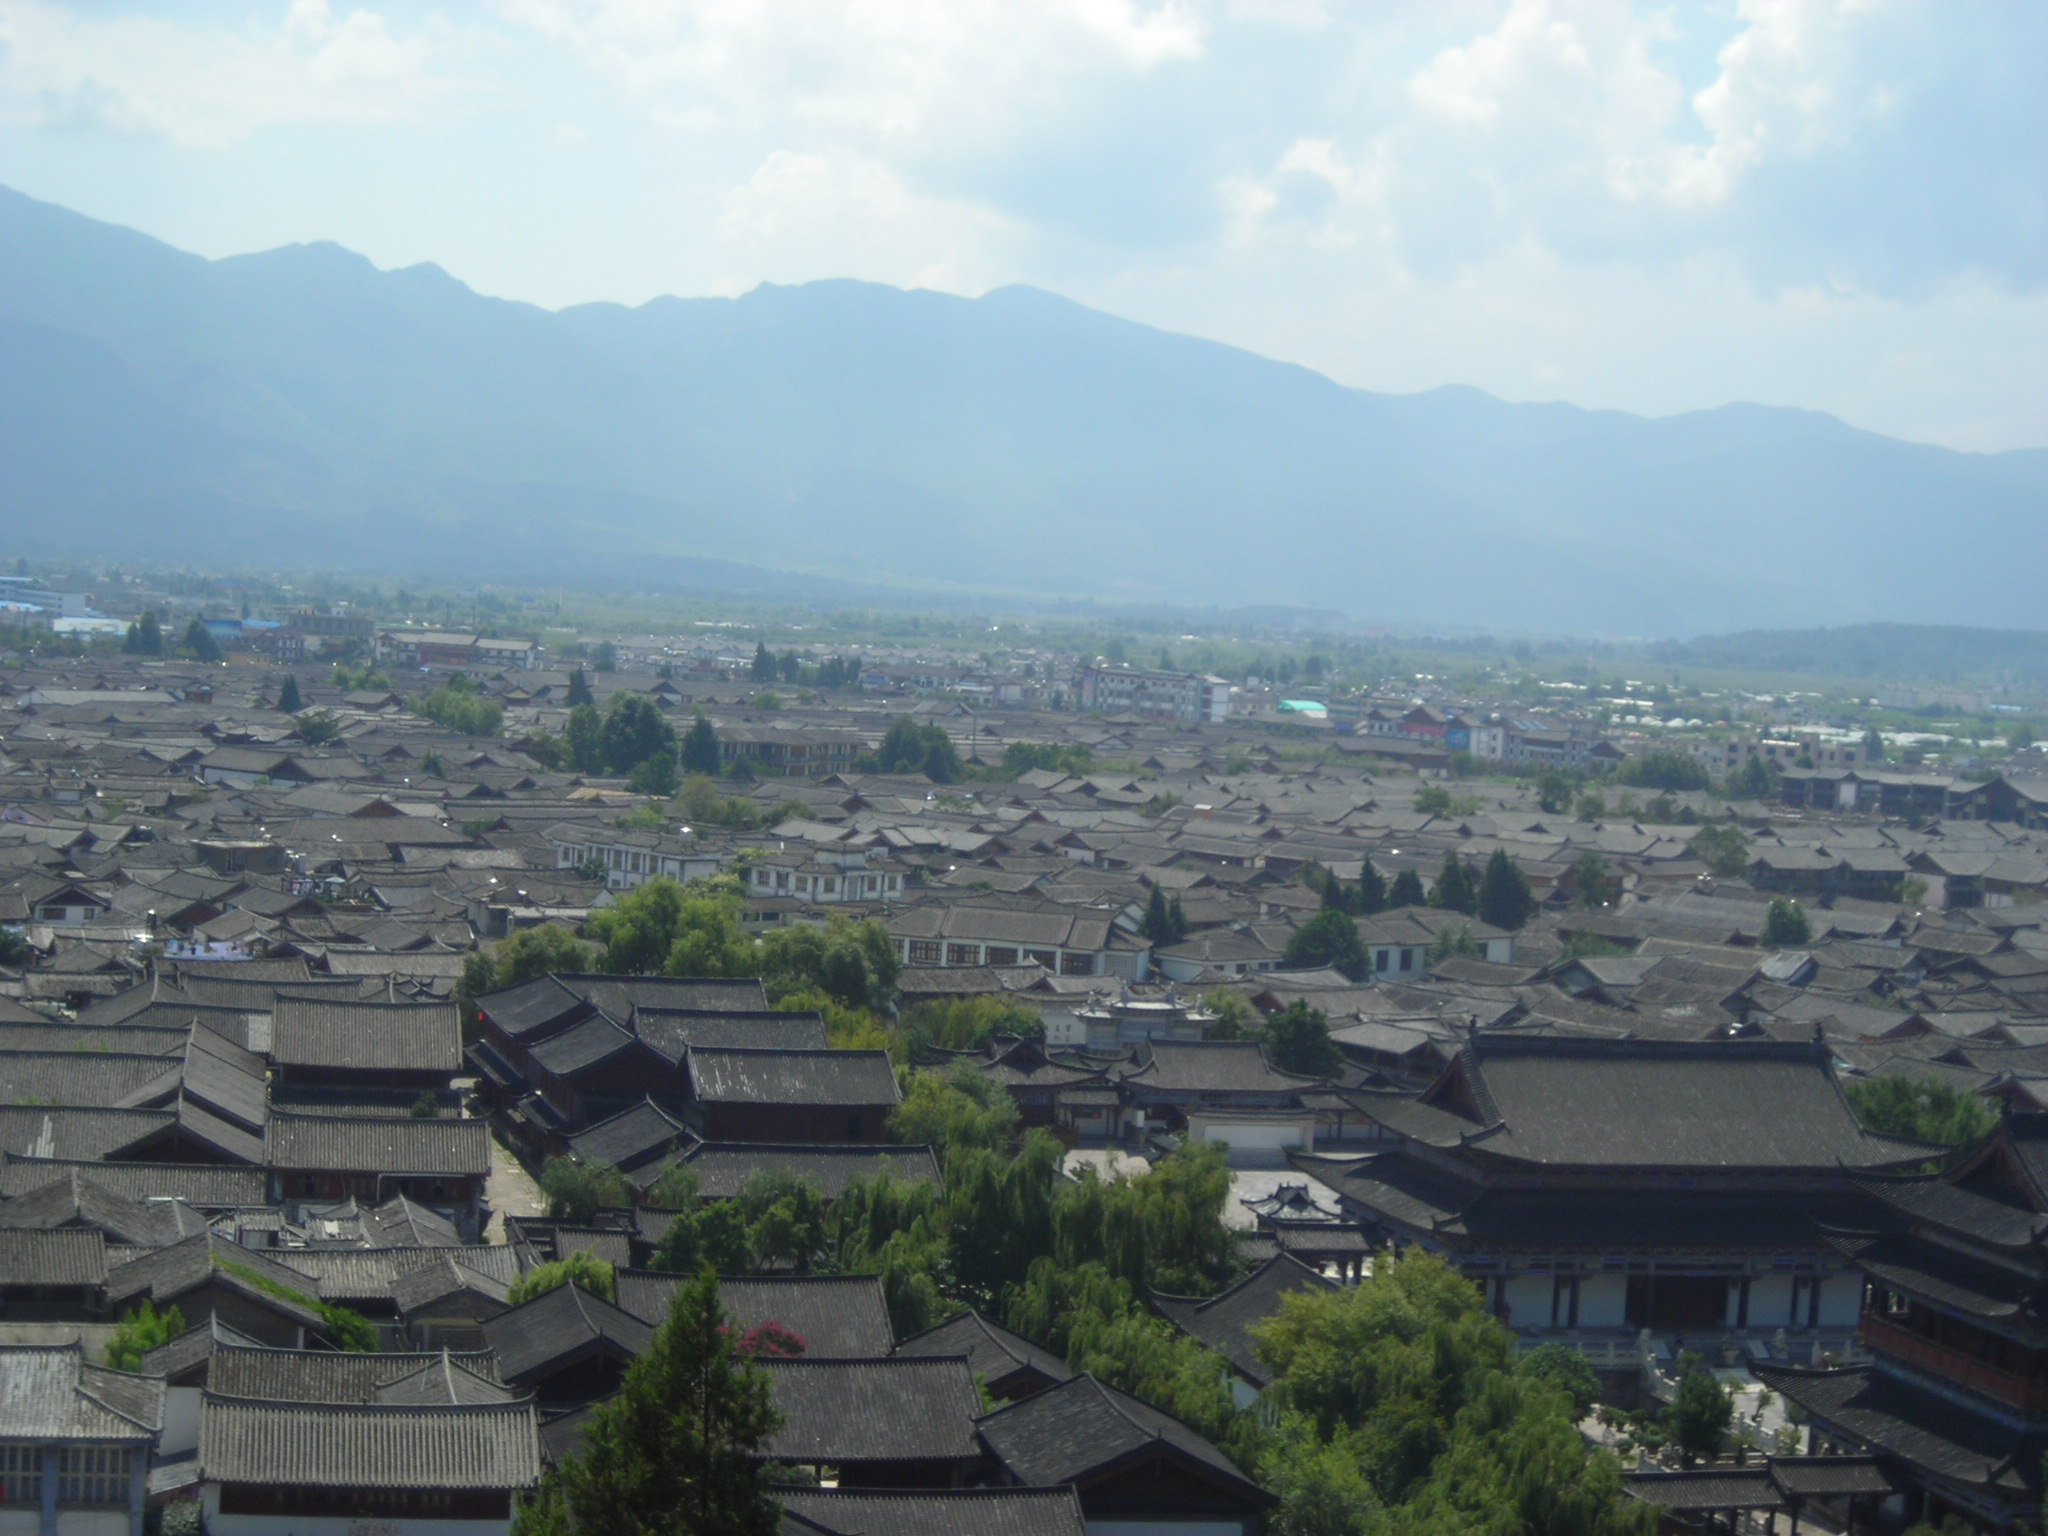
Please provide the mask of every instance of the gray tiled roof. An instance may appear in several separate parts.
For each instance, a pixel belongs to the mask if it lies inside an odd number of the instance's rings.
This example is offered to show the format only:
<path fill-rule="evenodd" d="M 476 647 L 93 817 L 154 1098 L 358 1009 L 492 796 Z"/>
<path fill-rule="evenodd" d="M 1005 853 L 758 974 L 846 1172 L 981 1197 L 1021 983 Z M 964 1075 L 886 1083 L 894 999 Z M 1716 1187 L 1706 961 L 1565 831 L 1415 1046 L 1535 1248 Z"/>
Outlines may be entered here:
<path fill-rule="evenodd" d="M 210 1482 L 306 1487 L 436 1489 L 514 1489 L 532 1486 L 540 1475 L 538 1423 L 531 1402 L 446 1405 L 336 1404 L 285 1403 L 218 1397 L 209 1392 L 203 1398 L 199 1454 L 203 1475 Z"/>
<path fill-rule="evenodd" d="M 891 1353 L 894 1340 L 879 1276 L 731 1276 L 720 1280 L 720 1304 L 742 1330 L 773 1320 L 804 1338 L 806 1357 L 846 1359 L 880 1357 Z M 650 1271 L 619 1270 L 617 1280 L 620 1306 L 657 1327 L 667 1320 L 671 1294 L 691 1276 Z"/>
<path fill-rule="evenodd" d="M 75 1165 L 65 1165 L 64 1171 L 37 1189 L 0 1202 L 0 1228 L 53 1228 L 76 1225 L 94 1228 L 116 1242 L 155 1247 L 185 1235 L 182 1218 L 199 1221 L 198 1214 L 182 1202 L 156 1201 L 148 1203 L 128 1199 L 83 1176 Z"/>
<path fill-rule="evenodd" d="M 1900 1166 L 1925 1157 L 1923 1148 L 1863 1130 L 1831 1076 L 1824 1048 L 1771 1041 L 1613 1041 L 1481 1035 L 1465 1047 L 1459 1064 L 1477 1088 L 1493 1129 L 1476 1141 L 1489 1155 L 1538 1164 L 1808 1168 Z"/>
<path fill-rule="evenodd" d="M 597 1123 L 569 1139 L 574 1155 L 583 1162 L 605 1166 L 623 1166 L 664 1150 L 689 1136 L 682 1123 L 668 1115 L 651 1102 L 645 1101 Z"/>
<path fill-rule="evenodd" d="M 1075 1490 L 1070 1487 L 907 1491 L 827 1488 L 786 1488 L 775 1495 L 785 1511 L 782 1536 L 967 1536 L 1084 1536 L 1088 1528 Z"/>
<path fill-rule="evenodd" d="M 973 1423 L 981 1402 L 964 1359 L 901 1359 L 847 1360 L 801 1359 L 764 1361 L 772 1386 L 773 1403 L 783 1420 L 766 1448 L 774 1458 L 801 1464 L 974 1459 L 978 1454 Z"/>
<path fill-rule="evenodd" d="M 45 1230 L 12 1230 L 0 1235 L 0 1287 L 95 1287 L 101 1284 L 107 1273 L 105 1242 L 102 1232 L 89 1228 L 61 1228 Z"/>
<path fill-rule="evenodd" d="M 10 1199 L 40 1188 L 73 1172 L 84 1180 L 133 1201 L 182 1198 L 197 1209 L 215 1211 L 268 1206 L 268 1175 L 262 1168 L 214 1164 L 176 1164 L 44 1158 L 0 1155 L 0 1195 Z"/>
<path fill-rule="evenodd" d="M 380 1387 L 409 1376 L 442 1357 L 441 1352 L 401 1353 L 356 1353 L 300 1350 L 228 1344 L 216 1341 L 212 1347 L 206 1385 L 217 1396 L 279 1401 L 358 1403 L 371 1401 Z M 490 1351 L 459 1353 L 451 1357 L 464 1368 L 494 1382 L 497 1370 L 496 1356 Z"/>
<path fill-rule="evenodd" d="M 152 1442 L 162 1422 L 163 1380 L 121 1372 L 88 1363 L 76 1342 L 63 1345 L 0 1345 L 0 1432 L 11 1438 Z"/>
<path fill-rule="evenodd" d="M 1177 1326 L 1224 1357 L 1251 1382 L 1264 1384 L 1268 1370 L 1256 1357 L 1250 1329 L 1278 1314 L 1283 1296 L 1296 1291 L 1338 1290 L 1336 1284 L 1301 1262 L 1282 1253 L 1224 1292 L 1206 1300 L 1155 1295 L 1155 1304 Z"/>
<path fill-rule="evenodd" d="M 271 1055 L 280 1066 L 454 1072 L 460 1067 L 461 1044 L 459 1015 L 452 1004 L 380 1004 L 357 1001 L 279 997 L 274 1011 Z"/>
<path fill-rule="evenodd" d="M 902 1357 L 965 1356 L 974 1375 L 993 1386 L 1020 1372 L 1037 1372 L 1052 1382 L 1067 1380 L 1074 1374 L 1063 1359 L 970 1310 L 900 1342 L 894 1353 Z"/>
<path fill-rule="evenodd" d="M 1271 1502 L 1216 1447 L 1180 1421 L 1084 1374 L 1046 1391 L 998 1410 L 979 1421 L 982 1438 L 1002 1464 L 1023 1483 L 1042 1486 L 1073 1482 L 1162 1445 L 1203 1468 L 1210 1477 L 1238 1486 L 1251 1502 Z"/>
<path fill-rule="evenodd" d="M 692 1049 L 688 1060 L 696 1096 L 704 1102 L 773 1105 L 871 1106 L 896 1104 L 900 1097 L 893 1068 L 885 1051 L 849 1050 L 798 1051 L 794 1050 Z"/>
<path fill-rule="evenodd" d="M 397 1174 L 482 1175 L 490 1169 L 489 1129 L 484 1121 L 401 1117 L 352 1117 L 279 1113 L 273 1115 L 266 1134 L 267 1162 L 275 1169 L 320 1171 L 339 1170 Z"/>
<path fill-rule="evenodd" d="M 522 1382 L 592 1347 L 629 1357 L 644 1351 L 654 1331 L 649 1324 L 571 1283 L 555 1288 L 489 1320 L 483 1327 L 486 1339 L 498 1357 L 503 1380 Z"/>

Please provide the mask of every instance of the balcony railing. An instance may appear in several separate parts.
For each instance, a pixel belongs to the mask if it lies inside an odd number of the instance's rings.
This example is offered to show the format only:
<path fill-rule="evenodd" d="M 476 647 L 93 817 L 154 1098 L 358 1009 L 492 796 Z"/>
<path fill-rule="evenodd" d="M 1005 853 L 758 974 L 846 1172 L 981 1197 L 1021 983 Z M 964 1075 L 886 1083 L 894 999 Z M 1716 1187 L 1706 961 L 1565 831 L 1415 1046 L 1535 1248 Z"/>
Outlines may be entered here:
<path fill-rule="evenodd" d="M 2048 1412 L 2048 1381 L 2008 1371 L 1976 1359 L 1964 1351 L 1921 1336 L 1878 1314 L 1865 1312 L 1860 1327 L 1868 1346 L 1945 1380 L 1982 1393 L 2012 1407 L 2028 1412 Z"/>

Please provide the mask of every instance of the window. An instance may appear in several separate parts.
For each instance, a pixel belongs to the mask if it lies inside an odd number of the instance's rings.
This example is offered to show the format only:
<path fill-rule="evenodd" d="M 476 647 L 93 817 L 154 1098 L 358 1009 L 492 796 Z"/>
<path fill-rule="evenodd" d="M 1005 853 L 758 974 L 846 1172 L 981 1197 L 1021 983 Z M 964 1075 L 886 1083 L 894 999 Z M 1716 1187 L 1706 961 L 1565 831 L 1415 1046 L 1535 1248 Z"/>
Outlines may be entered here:
<path fill-rule="evenodd" d="M 910 940 L 907 946 L 907 960 L 910 965 L 937 965 L 941 962 L 942 947 L 937 941 L 923 940 Z"/>
<path fill-rule="evenodd" d="M 42 1492 L 42 1448 L 38 1446 L 0 1445 L 0 1506 L 15 1508 L 25 1506 L 33 1508 L 40 1504 Z"/>
<path fill-rule="evenodd" d="M 989 946 L 986 951 L 986 963 L 991 966 L 1015 966 L 1018 961 L 1018 950 L 1013 947 Z"/>
<path fill-rule="evenodd" d="M 1095 973 L 1094 956 L 1090 954 L 1067 952 L 1060 956 L 1060 973 L 1064 975 L 1090 975 Z"/>
<path fill-rule="evenodd" d="M 1405 972 L 1413 970 L 1414 950 L 1407 948 L 1403 948 L 1400 953 L 1400 971 Z"/>
<path fill-rule="evenodd" d="M 92 1505 L 126 1505 L 129 1500 L 129 1453 L 125 1448 L 101 1446 L 69 1446 L 61 1448 L 59 1463 L 58 1503 L 67 1506 Z"/>
<path fill-rule="evenodd" d="M 950 966 L 973 966 L 981 963 L 981 946 L 977 944 L 961 944 L 956 943 L 945 946 L 945 963 Z"/>
<path fill-rule="evenodd" d="M 1390 968 L 1390 961 L 1391 951 L 1382 948 L 1374 950 L 1374 970 L 1379 973 L 1386 973 Z"/>

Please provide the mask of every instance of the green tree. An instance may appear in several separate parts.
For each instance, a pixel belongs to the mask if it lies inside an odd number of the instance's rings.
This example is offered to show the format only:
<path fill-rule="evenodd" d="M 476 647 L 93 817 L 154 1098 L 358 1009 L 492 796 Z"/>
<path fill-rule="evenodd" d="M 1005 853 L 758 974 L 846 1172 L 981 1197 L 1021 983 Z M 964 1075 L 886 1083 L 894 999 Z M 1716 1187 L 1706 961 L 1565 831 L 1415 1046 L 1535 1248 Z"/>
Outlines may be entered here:
<path fill-rule="evenodd" d="M 1370 915 L 1386 909 L 1389 904 L 1387 883 L 1368 855 L 1363 857 L 1352 910 L 1358 915 Z"/>
<path fill-rule="evenodd" d="M 1705 768 L 1695 759 L 1682 751 L 1661 749 L 1630 758 L 1622 764 L 1617 774 L 1618 782 L 1627 785 L 1669 791 L 1704 790 L 1710 786 L 1711 780 Z"/>
<path fill-rule="evenodd" d="M 598 643 L 592 650 L 593 669 L 600 673 L 611 673 L 617 670 L 617 647 L 614 642 L 607 640 Z"/>
<path fill-rule="evenodd" d="M 589 1412 L 580 1453 L 564 1462 L 522 1511 L 522 1528 L 572 1532 L 577 1536 L 774 1536 L 781 1522 L 761 1452 L 778 1424 L 765 1371 L 738 1348 L 741 1332 L 720 1308 L 717 1278 L 708 1268 L 673 1292 L 669 1316 L 627 1371 L 620 1392 Z"/>
<path fill-rule="evenodd" d="M 1727 778 L 1725 789 L 1731 799 L 1743 800 L 1768 798 L 1776 794 L 1778 774 L 1776 767 L 1757 754 L 1751 754 Z"/>
<path fill-rule="evenodd" d="M 332 712 L 323 709 L 302 712 L 294 716 L 293 733 L 309 745 L 317 746 L 329 744 L 339 739 L 342 733 L 341 721 Z"/>
<path fill-rule="evenodd" d="M 1482 952 L 1469 923 L 1455 923 L 1446 925 L 1438 931 L 1427 950 L 1428 959 L 1433 962 L 1459 957 L 1470 958 L 1482 958 Z"/>
<path fill-rule="evenodd" d="M 677 745 L 674 730 L 651 699 L 636 693 L 622 692 L 614 696 L 604 716 L 600 732 L 600 750 L 608 774 L 626 776 L 651 757 L 660 756 L 669 759 L 671 780 Z"/>
<path fill-rule="evenodd" d="M 587 1250 L 576 1250 L 559 1260 L 541 1264 L 517 1277 L 508 1289 L 508 1304 L 516 1306 L 564 1285 L 572 1283 L 609 1302 L 616 1302 L 616 1278 L 613 1266 Z"/>
<path fill-rule="evenodd" d="M 691 728 L 684 736 L 681 747 L 681 765 L 685 774 L 711 776 L 716 775 L 720 768 L 720 754 L 718 737 L 712 722 L 702 711 L 697 711 Z"/>
<path fill-rule="evenodd" d="M 602 720 L 593 704 L 583 703 L 570 708 L 565 725 L 564 738 L 570 768 L 581 774 L 601 774 L 604 770 L 604 747 L 602 739 Z"/>
<path fill-rule="evenodd" d="M 295 676 L 287 675 L 280 690 L 276 707 L 279 711 L 289 714 L 296 714 L 304 707 L 298 683 Z"/>
<path fill-rule="evenodd" d="M 1777 896 L 1768 903 L 1762 928 L 1761 941 L 1765 946 L 1776 949 L 1801 947 L 1811 942 L 1813 929 L 1801 905 L 1787 897 Z"/>
<path fill-rule="evenodd" d="M 466 994 L 472 998 L 514 986 L 545 974 L 581 974 L 591 970 L 591 948 L 580 942 L 568 928 L 552 923 L 518 930 L 487 952 L 478 951 L 465 959 Z M 480 962 L 473 969 L 468 962 Z"/>
<path fill-rule="evenodd" d="M 1291 935 L 1284 954 L 1284 964 L 1291 968 L 1333 967 L 1353 981 L 1362 981 L 1368 973 L 1369 960 L 1359 936 L 1355 920 L 1340 911 L 1323 911 L 1303 924 Z"/>
<path fill-rule="evenodd" d="M 1704 827 L 1692 837 L 1688 844 L 1688 851 L 1717 875 L 1731 877 L 1740 875 L 1747 866 L 1750 843 L 1739 828 L 1731 823 Z"/>
<path fill-rule="evenodd" d="M 595 706 L 595 698 L 584 671 L 579 667 L 571 671 L 564 697 L 564 705 L 572 710 L 579 706 Z"/>
<path fill-rule="evenodd" d="M 1521 1356 L 1516 1367 L 1518 1373 L 1529 1378 L 1546 1382 L 1565 1392 L 1571 1402 L 1574 1421 L 1581 1421 L 1591 1413 L 1598 1400 L 1601 1387 L 1598 1376 L 1581 1350 L 1565 1343 L 1547 1343 L 1536 1347 Z"/>
<path fill-rule="evenodd" d="M 1447 852 L 1431 895 L 1431 905 L 1443 910 L 1455 911 L 1470 916 L 1476 911 L 1478 893 L 1470 866 L 1454 851 Z"/>
<path fill-rule="evenodd" d="M 1996 1114 L 1984 1100 L 1971 1091 L 1928 1078 L 1912 1078 L 1899 1074 L 1849 1079 L 1843 1088 L 1860 1121 L 1871 1130 L 1923 1142 L 1948 1146 L 1971 1145 L 1990 1133 L 1997 1124 Z"/>
<path fill-rule="evenodd" d="M 1580 854 L 1572 867 L 1578 905 L 1588 910 L 1596 910 L 1613 899 L 1612 881 L 1607 860 L 1596 851 L 1589 849 Z"/>
<path fill-rule="evenodd" d="M 778 680 L 780 669 L 777 658 L 768 649 L 763 641 L 757 641 L 757 649 L 751 664 L 751 678 L 756 683 L 771 683 Z"/>
<path fill-rule="evenodd" d="M 197 662 L 210 664 L 219 662 L 222 658 L 220 646 L 210 630 L 202 619 L 195 617 L 188 623 L 181 645 Z"/>
<path fill-rule="evenodd" d="M 757 1268 L 747 1220 L 737 1200 L 706 1201 L 678 1212 L 656 1246 L 651 1267 L 671 1273 L 693 1273 L 707 1265 L 717 1274 L 736 1276 L 753 1274 Z"/>
<path fill-rule="evenodd" d="M 1235 1040 L 1260 1028 L 1259 1016 L 1250 1003 L 1239 992 L 1216 990 L 1203 995 L 1202 1004 L 1215 1018 L 1215 1022 L 1204 1026 L 1204 1039 Z"/>
<path fill-rule="evenodd" d="M 482 696 L 468 679 L 458 674 L 411 704 L 412 711 L 447 728 L 471 736 L 495 735 L 502 725 L 503 713 L 502 706 Z"/>
<path fill-rule="evenodd" d="M 1537 905 L 1526 879 L 1517 862 L 1502 849 L 1496 849 L 1490 856 L 1480 881 L 1476 901 L 1476 914 L 1482 922 L 1494 927 L 1512 931 L 1522 928 L 1534 913 Z"/>
<path fill-rule="evenodd" d="M 1688 1354 L 1680 1360 L 1676 1395 L 1665 1417 L 1672 1437 L 1686 1466 L 1717 1455 L 1732 1419 L 1733 1407 L 1729 1394 L 1697 1354 Z"/>
<path fill-rule="evenodd" d="M 107 1364 L 116 1369 L 132 1372 L 139 1371 L 142 1355 L 180 1336 L 187 1330 L 181 1310 L 174 1306 L 161 1313 L 157 1312 L 151 1300 L 146 1297 L 121 1317 L 106 1347 Z"/>
<path fill-rule="evenodd" d="M 549 1217 L 585 1224 L 603 1207 L 626 1207 L 632 1204 L 631 1185 L 616 1168 L 581 1162 L 566 1157 L 550 1156 L 545 1160 L 539 1184 L 548 1201 Z"/>
<path fill-rule="evenodd" d="M 1620 1536 L 1653 1530 L 1652 1513 L 1626 1500 L 1613 1457 L 1587 1448 L 1576 1429 L 1570 1391 L 1515 1368 L 1513 1337 L 1486 1310 L 1478 1289 L 1421 1249 L 1380 1256 L 1362 1284 L 1337 1290 L 1296 1292 L 1283 1298 L 1279 1314 L 1250 1330 L 1270 1381 L 1260 1407 L 1278 1422 L 1258 1460 L 1262 1480 L 1284 1500 L 1273 1521 L 1278 1530 L 1306 1533 L 1362 1532 L 1370 1536 Z"/>
<path fill-rule="evenodd" d="M 1330 1037 L 1325 1013 L 1297 999 L 1268 1020 L 1262 1035 L 1266 1056 L 1276 1068 L 1289 1073 L 1326 1079 L 1334 1077 L 1342 1068 L 1344 1058 L 1340 1049 Z"/>
<path fill-rule="evenodd" d="M 1425 892 L 1418 872 L 1410 867 L 1398 871 L 1389 893 L 1388 906 L 1395 909 L 1426 905 Z"/>
<path fill-rule="evenodd" d="M 123 648 L 126 653 L 147 656 L 161 656 L 165 650 L 160 622 L 154 610 L 146 610 L 129 626 Z"/>
<path fill-rule="evenodd" d="M 627 787 L 637 793 L 665 799 L 675 794 L 678 788 L 675 763 L 671 757 L 658 753 L 642 760 L 627 774 Z"/>
<path fill-rule="evenodd" d="M 1570 776 L 1552 769 L 1541 774 L 1537 778 L 1538 801 L 1541 812 L 1550 815 L 1564 815 L 1572 808 L 1575 785 Z"/>
<path fill-rule="evenodd" d="M 891 1113 L 888 1128 L 892 1140 L 902 1143 L 931 1145 L 943 1155 L 964 1148 L 994 1150 L 1008 1145 L 1018 1123 L 1019 1111 L 1010 1094 L 963 1060 L 942 1071 L 921 1071 L 911 1075 L 899 1104 Z"/>
<path fill-rule="evenodd" d="M 953 783 L 959 776 L 960 766 L 956 750 L 942 727 L 929 723 L 921 725 L 907 715 L 896 718 L 885 734 L 876 756 L 879 771 L 886 774 L 923 774 L 937 784 Z"/>
<path fill-rule="evenodd" d="M 1157 946 L 1170 945 L 1176 941 L 1167 897 L 1163 887 L 1155 884 L 1152 888 L 1148 900 L 1146 914 L 1138 931 Z"/>

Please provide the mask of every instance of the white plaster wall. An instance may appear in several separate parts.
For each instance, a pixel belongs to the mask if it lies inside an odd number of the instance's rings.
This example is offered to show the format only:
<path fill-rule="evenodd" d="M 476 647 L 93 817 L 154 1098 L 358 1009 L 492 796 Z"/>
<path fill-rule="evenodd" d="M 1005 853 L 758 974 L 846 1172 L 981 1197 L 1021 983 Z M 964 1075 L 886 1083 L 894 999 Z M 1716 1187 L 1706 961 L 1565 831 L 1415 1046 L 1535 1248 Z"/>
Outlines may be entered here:
<path fill-rule="evenodd" d="M 1787 1326 L 1791 1301 L 1792 1277 L 1786 1274 L 1773 1273 L 1754 1277 L 1751 1283 L 1748 1327 L 1752 1329 L 1770 1330 Z"/>
<path fill-rule="evenodd" d="M 1863 1285 L 1860 1276 L 1852 1274 L 1840 1274 L 1827 1277 L 1822 1288 L 1818 1323 L 1824 1327 L 1840 1327 L 1853 1326 L 1860 1317 Z"/>
<path fill-rule="evenodd" d="M 198 1443 L 202 1389 L 195 1387 L 169 1387 L 165 1394 L 162 1435 L 159 1454 L 168 1457 L 195 1449 Z"/>
<path fill-rule="evenodd" d="M 1626 1275 L 1618 1273 L 1601 1273 L 1583 1277 L 1580 1286 L 1579 1324 L 1583 1328 L 1620 1327 L 1625 1325 L 1627 1290 Z"/>
<path fill-rule="evenodd" d="M 1509 1325 L 1516 1328 L 1551 1326 L 1553 1278 L 1546 1274 L 1512 1277 L 1506 1284 L 1505 1297 L 1509 1311 Z M 1565 1319 L 1559 1319 L 1559 1326 L 1563 1326 Z"/>

